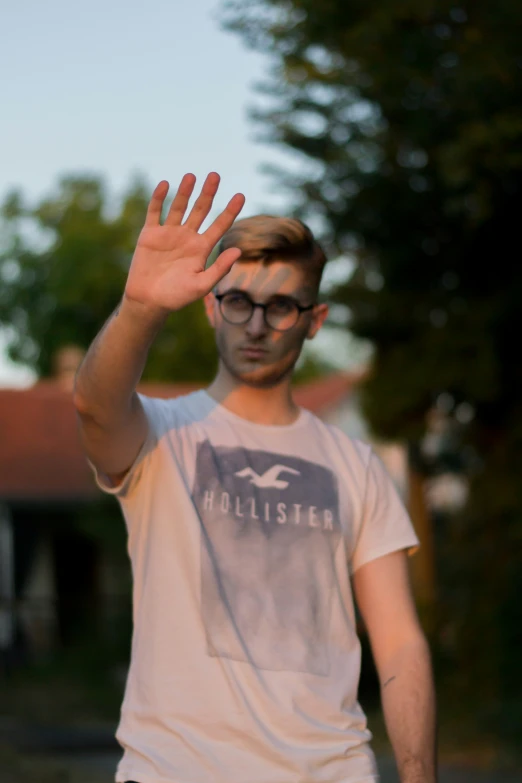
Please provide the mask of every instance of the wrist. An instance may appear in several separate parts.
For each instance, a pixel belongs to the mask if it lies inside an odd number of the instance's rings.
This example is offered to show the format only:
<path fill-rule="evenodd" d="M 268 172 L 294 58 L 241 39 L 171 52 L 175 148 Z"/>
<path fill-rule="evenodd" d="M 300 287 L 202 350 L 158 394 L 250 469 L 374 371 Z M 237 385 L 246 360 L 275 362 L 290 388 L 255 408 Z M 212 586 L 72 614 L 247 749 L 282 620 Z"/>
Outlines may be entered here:
<path fill-rule="evenodd" d="M 166 309 L 156 306 L 146 304 L 130 298 L 124 293 L 116 314 L 122 313 L 129 316 L 134 324 L 137 322 L 150 328 L 157 330 L 161 329 L 170 313 Z"/>

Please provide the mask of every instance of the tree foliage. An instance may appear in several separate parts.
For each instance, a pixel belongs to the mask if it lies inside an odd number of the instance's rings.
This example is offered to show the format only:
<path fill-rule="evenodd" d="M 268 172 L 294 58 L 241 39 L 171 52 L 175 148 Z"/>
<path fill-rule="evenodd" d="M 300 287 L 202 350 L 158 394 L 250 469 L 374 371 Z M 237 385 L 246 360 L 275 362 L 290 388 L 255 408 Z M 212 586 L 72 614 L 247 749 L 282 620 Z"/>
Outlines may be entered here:
<path fill-rule="evenodd" d="M 402 0 L 393 3 L 334 0 L 235 0 L 224 5 L 223 22 L 250 45 L 272 53 L 272 74 L 261 87 L 264 106 L 253 114 L 266 139 L 291 149 L 300 165 L 276 172 L 279 184 L 293 194 L 296 214 L 313 221 L 319 217 L 333 249 L 357 258 L 356 272 L 337 292 L 337 301 L 345 307 L 346 324 L 357 336 L 372 340 L 375 350 L 372 371 L 365 388 L 364 409 L 376 434 L 421 444 L 429 411 L 443 398 L 457 438 L 458 463 L 472 486 L 468 506 L 445 532 L 439 592 L 445 639 L 452 638 L 459 684 L 466 684 L 468 694 L 480 683 L 489 683 L 496 696 L 520 694 L 522 683 L 515 650 L 520 648 L 520 555 L 522 535 L 522 367 L 517 335 L 522 333 L 522 269 L 519 259 L 519 221 L 522 208 L 522 47 L 520 41 L 521 6 L 516 1 Z"/>
<path fill-rule="evenodd" d="M 126 191 L 118 210 L 114 210 L 103 182 L 99 178 L 70 176 L 62 179 L 56 192 L 33 207 L 26 206 L 20 193 L 11 193 L 5 198 L 2 209 L 2 247 L 0 255 L 0 325 L 10 328 L 11 339 L 9 353 L 12 359 L 30 365 L 40 377 L 52 374 L 53 356 L 62 345 L 75 344 L 86 349 L 120 300 L 136 241 L 144 220 L 149 193 L 143 182 L 137 181 Z M 144 378 L 159 380 L 204 382 L 212 379 L 216 366 L 214 342 L 200 301 L 178 313 L 174 313 L 152 347 Z"/>

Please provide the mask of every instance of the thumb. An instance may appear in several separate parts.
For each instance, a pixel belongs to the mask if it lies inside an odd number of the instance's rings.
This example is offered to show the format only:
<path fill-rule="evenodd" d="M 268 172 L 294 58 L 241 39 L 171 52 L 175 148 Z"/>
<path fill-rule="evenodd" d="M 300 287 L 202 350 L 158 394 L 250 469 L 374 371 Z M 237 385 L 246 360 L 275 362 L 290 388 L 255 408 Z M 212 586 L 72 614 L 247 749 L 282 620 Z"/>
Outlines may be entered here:
<path fill-rule="evenodd" d="M 205 282 L 205 286 L 209 291 L 213 289 L 216 284 L 229 272 L 234 263 L 241 255 L 241 249 L 232 247 L 227 249 L 220 254 L 211 267 L 206 270 L 202 273 L 202 277 Z"/>

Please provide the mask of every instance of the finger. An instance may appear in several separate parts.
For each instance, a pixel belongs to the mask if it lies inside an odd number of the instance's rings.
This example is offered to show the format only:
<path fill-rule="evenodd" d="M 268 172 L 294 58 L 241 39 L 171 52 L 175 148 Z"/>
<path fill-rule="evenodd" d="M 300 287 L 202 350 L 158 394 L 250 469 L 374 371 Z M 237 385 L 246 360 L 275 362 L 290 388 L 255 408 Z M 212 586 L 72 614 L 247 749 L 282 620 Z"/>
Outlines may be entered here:
<path fill-rule="evenodd" d="M 211 267 L 201 273 L 201 278 L 207 292 L 211 291 L 214 287 L 230 270 L 234 263 L 241 256 L 241 250 L 238 248 L 229 248 L 220 254 Z"/>
<path fill-rule="evenodd" d="M 177 191 L 165 220 L 165 224 L 174 225 L 180 225 L 183 219 L 185 213 L 196 182 L 195 174 L 187 173 L 183 177 Z"/>
<path fill-rule="evenodd" d="M 225 209 L 215 220 L 203 235 L 213 247 L 218 243 L 225 233 L 229 230 L 245 204 L 245 196 L 240 193 L 236 193 L 232 198 Z"/>
<path fill-rule="evenodd" d="M 220 177 L 216 172 L 212 172 L 207 176 L 200 195 L 196 201 L 185 223 L 186 226 L 196 231 L 198 231 L 211 209 L 214 197 L 218 189 L 220 181 Z"/>
<path fill-rule="evenodd" d="M 169 183 L 163 179 L 156 187 L 154 190 L 149 203 L 146 216 L 145 225 L 150 226 L 159 224 L 164 201 L 169 189 Z"/>

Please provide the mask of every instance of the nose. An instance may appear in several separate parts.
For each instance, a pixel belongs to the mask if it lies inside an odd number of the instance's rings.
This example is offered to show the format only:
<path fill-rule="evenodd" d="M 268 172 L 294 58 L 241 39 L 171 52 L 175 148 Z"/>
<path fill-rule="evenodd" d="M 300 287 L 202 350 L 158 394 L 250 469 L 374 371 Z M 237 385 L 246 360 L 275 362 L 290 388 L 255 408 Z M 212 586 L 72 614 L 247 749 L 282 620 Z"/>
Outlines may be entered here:
<path fill-rule="evenodd" d="M 267 332 L 267 327 L 264 318 L 264 313 L 261 307 L 255 306 L 251 317 L 246 326 L 246 331 L 249 336 L 254 337 L 259 337 Z"/>

